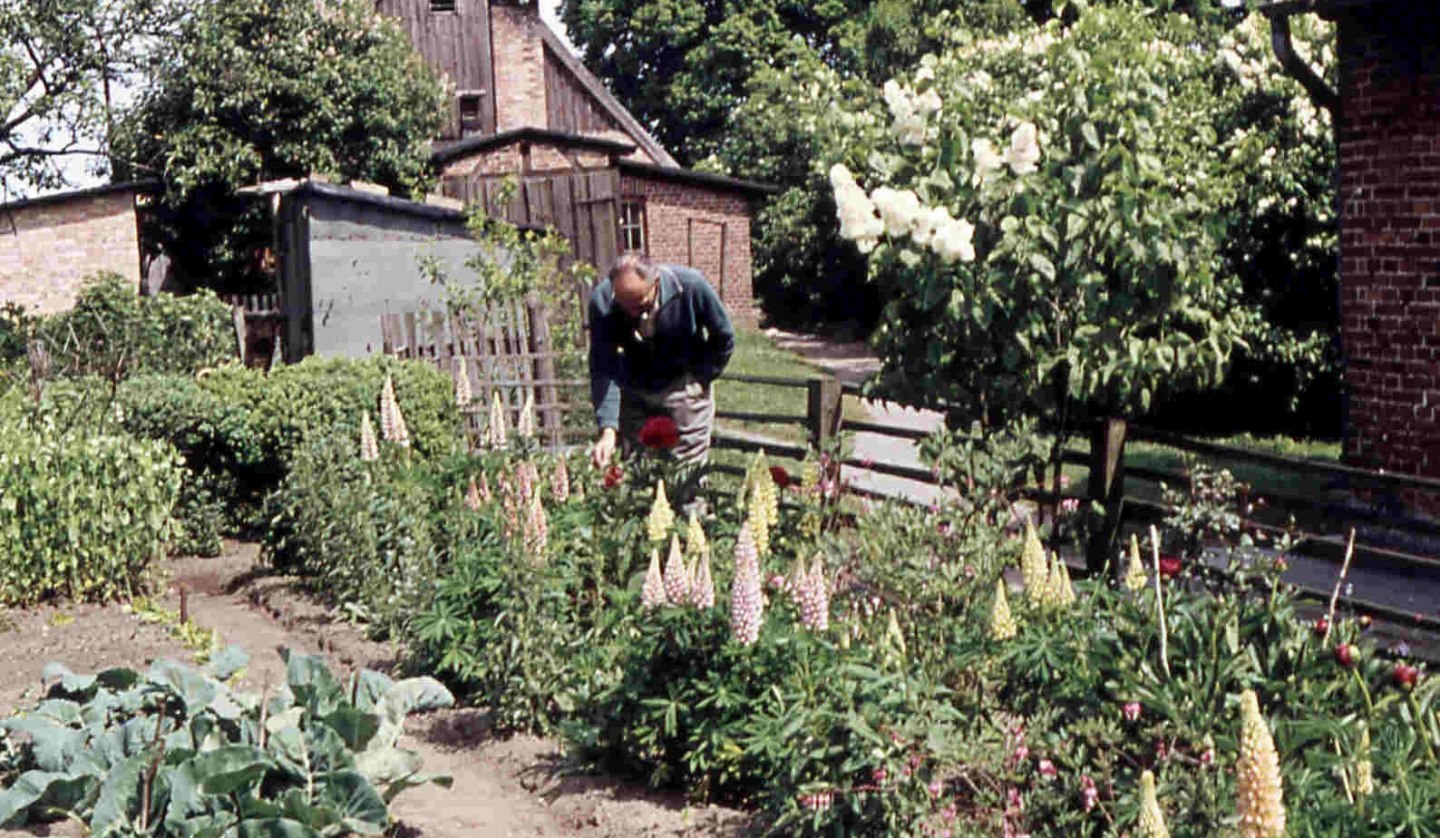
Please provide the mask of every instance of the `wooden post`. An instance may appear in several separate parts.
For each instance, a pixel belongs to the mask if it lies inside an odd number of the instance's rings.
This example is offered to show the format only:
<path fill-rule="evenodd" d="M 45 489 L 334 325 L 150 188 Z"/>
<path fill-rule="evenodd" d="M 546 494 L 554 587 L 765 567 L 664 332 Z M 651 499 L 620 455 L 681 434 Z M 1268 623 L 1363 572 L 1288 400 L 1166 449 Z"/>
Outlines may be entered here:
<path fill-rule="evenodd" d="M 1101 573 L 1109 563 L 1112 573 L 1119 573 L 1120 563 L 1112 560 L 1118 543 L 1123 500 L 1124 447 L 1128 423 L 1124 419 L 1108 417 L 1098 422 L 1092 431 L 1089 494 L 1090 499 L 1101 504 L 1104 509 L 1104 518 L 1091 534 L 1087 555 L 1087 569 L 1093 574 Z"/>
<path fill-rule="evenodd" d="M 537 387 L 537 399 L 546 406 L 537 415 L 544 431 L 551 437 L 553 445 L 559 445 L 561 424 L 558 403 L 558 390 L 555 384 L 557 377 L 546 307 L 537 294 L 527 294 L 526 307 L 529 324 L 529 351 L 534 355 L 534 376 L 536 380 L 546 382 Z"/>
<path fill-rule="evenodd" d="M 812 445 L 821 449 L 838 435 L 841 415 L 841 400 L 843 393 L 841 383 L 838 379 L 831 377 L 809 380 L 807 406 L 808 428 Z"/>
<path fill-rule="evenodd" d="M 232 314 L 238 349 L 238 357 L 242 366 L 247 364 L 247 329 L 245 313 L 243 308 L 239 306 L 232 306 Z"/>

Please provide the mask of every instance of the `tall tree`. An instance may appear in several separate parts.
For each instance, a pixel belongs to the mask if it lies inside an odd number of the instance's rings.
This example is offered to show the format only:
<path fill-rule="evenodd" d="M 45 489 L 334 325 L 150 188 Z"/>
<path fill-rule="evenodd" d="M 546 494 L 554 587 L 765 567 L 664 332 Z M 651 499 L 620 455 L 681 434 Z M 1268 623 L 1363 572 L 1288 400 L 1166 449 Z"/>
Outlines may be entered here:
<path fill-rule="evenodd" d="M 952 11 L 951 26 L 990 28 L 1014 26 L 1023 16 L 1016 0 L 748 0 L 563 0 L 561 14 L 571 40 L 582 50 L 586 63 L 607 81 L 620 99 L 680 161 L 695 164 L 719 149 L 731 112 L 746 100 L 751 79 L 764 68 L 785 69 L 798 52 L 813 54 L 846 76 L 858 76 L 878 83 L 911 64 L 938 42 L 934 22 L 941 11 Z"/>
<path fill-rule="evenodd" d="M 150 47 L 173 30 L 176 16 L 174 0 L 0 0 L 0 195 L 64 185 L 77 160 L 88 162 L 91 170 L 103 174 L 107 167 L 110 140 L 121 89 L 141 82 L 149 64 Z"/>
<path fill-rule="evenodd" d="M 190 282 L 223 287 L 248 287 L 263 280 L 254 254 L 270 239 L 263 206 L 235 194 L 239 187 L 270 179 L 319 174 L 378 182 L 401 194 L 419 193 L 429 184 L 427 142 L 438 131 L 444 114 L 445 90 L 411 46 L 405 33 L 363 0 L 206 0 L 184 21 L 180 37 L 165 57 L 154 84 L 126 123 L 118 149 L 132 168 L 162 174 L 167 190 L 154 227 L 158 238 Z"/>

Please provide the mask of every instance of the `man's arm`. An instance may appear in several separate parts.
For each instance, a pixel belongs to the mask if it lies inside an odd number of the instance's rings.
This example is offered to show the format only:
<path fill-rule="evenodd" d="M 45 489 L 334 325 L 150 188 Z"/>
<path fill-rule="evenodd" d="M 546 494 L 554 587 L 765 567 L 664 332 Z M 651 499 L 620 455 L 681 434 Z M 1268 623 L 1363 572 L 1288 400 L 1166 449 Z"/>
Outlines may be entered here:
<path fill-rule="evenodd" d="M 727 310 L 712 286 L 707 282 L 696 283 L 696 298 L 695 311 L 698 328 L 703 329 L 707 335 L 703 357 L 698 362 L 695 374 L 700 381 L 707 384 L 720 376 L 728 364 L 734 349 L 735 342 L 734 331 Z"/>
<path fill-rule="evenodd" d="M 593 295 L 589 303 L 589 320 L 591 328 L 590 351 L 590 370 L 592 403 L 595 410 L 597 424 L 600 429 L 619 428 L 620 390 L 618 385 L 619 363 L 616 344 L 606 329 L 607 318 Z"/>

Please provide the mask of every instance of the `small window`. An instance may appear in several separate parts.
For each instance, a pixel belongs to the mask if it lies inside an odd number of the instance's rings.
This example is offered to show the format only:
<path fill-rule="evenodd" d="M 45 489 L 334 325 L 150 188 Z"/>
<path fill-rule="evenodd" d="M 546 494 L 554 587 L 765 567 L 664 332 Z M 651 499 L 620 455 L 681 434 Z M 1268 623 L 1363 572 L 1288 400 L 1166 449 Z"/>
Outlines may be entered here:
<path fill-rule="evenodd" d="M 456 12 L 456 0 L 430 0 L 430 10 L 433 13 L 450 12 Z"/>
<path fill-rule="evenodd" d="M 644 252 L 646 248 L 644 202 L 635 200 L 629 200 L 620 203 L 620 216 L 619 220 L 621 245 L 622 250 Z"/>
<path fill-rule="evenodd" d="M 462 132 L 468 132 L 474 130 L 480 130 L 482 126 L 482 95 L 477 93 L 459 95 L 458 100 L 458 109 Z"/>

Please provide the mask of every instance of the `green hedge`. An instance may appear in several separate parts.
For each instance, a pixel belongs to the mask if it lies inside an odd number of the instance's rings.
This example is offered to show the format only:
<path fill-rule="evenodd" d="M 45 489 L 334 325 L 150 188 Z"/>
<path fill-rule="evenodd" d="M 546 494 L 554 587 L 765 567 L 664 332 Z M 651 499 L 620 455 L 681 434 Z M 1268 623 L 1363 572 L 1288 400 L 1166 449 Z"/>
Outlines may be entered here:
<path fill-rule="evenodd" d="M 216 503 L 228 510 L 232 529 L 254 513 L 268 493 L 276 489 L 290 472 L 298 451 L 312 438 L 333 438 L 357 453 L 362 412 L 369 410 L 374 421 L 378 412 L 378 399 L 386 374 L 393 375 L 397 397 L 410 429 L 413 455 L 419 459 L 442 457 L 460 450 L 459 419 L 448 375 L 426 364 L 382 358 L 355 360 L 313 358 L 266 373 L 228 364 L 194 377 L 167 375 L 140 376 L 122 384 L 116 395 L 124 429 L 138 436 L 171 441 L 180 451 L 196 481 L 204 485 L 186 493 L 195 502 L 186 505 L 214 521 Z"/>
<path fill-rule="evenodd" d="M 116 274 L 98 274 L 82 289 L 73 308 L 65 312 L 38 318 L 22 318 L 20 326 L 10 317 L 9 334 L 23 328 L 32 340 L 42 341 L 50 355 L 53 374 L 70 376 L 94 374 L 113 379 L 144 373 L 189 373 L 233 359 L 238 355 L 232 309 L 208 290 L 185 296 L 162 294 L 152 298 L 141 297 L 132 285 Z M 17 343 L 13 338 L 0 344 L 15 353 Z M 23 355 L 23 344 L 17 346 Z"/>
<path fill-rule="evenodd" d="M 146 571 L 163 550 L 172 530 L 171 514 L 180 490 L 181 470 L 173 448 L 166 443 L 44 427 L 32 429 L 13 422 L 0 423 L 0 604 L 27 604 L 58 596 L 84 600 L 105 600 L 128 595 L 143 587 Z"/>

